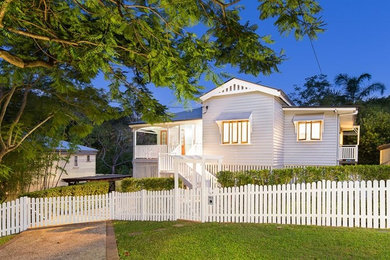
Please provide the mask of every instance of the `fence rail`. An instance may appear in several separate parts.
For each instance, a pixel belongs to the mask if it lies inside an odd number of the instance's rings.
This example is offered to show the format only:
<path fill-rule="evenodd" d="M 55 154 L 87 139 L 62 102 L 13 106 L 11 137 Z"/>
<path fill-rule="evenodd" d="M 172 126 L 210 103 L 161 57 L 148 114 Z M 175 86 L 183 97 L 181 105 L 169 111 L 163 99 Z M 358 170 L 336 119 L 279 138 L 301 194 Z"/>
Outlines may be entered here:
<path fill-rule="evenodd" d="M 24 197 L 0 205 L 0 236 L 18 233 L 30 228 L 75 223 L 109 220 L 167 221 L 181 219 L 208 222 L 272 223 L 285 224 L 352 227 L 373 228 L 390 228 L 390 180 L 384 181 L 360 181 L 338 182 L 324 181 L 313 183 L 289 184 L 266 186 L 250 185 L 229 188 L 183 189 L 164 191 L 141 191 L 129 193 L 122 193 L 114 192 L 109 194 L 77 197 L 33 198 Z"/>

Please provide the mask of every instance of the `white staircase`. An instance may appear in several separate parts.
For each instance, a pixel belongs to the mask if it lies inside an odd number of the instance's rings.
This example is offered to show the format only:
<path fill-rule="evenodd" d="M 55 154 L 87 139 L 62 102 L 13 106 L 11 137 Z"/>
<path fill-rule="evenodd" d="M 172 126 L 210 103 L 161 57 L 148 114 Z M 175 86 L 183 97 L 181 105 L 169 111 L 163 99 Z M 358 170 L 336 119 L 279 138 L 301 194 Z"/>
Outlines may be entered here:
<path fill-rule="evenodd" d="M 184 156 L 177 155 L 165 153 L 159 153 L 159 172 L 174 173 L 174 163 L 175 157 L 181 159 L 177 161 L 178 173 L 182 180 L 185 185 L 190 188 L 199 188 L 201 184 L 202 176 L 202 165 L 199 163 L 195 163 L 193 159 L 188 159 Z M 206 187 L 215 188 L 221 187 L 220 186 L 215 175 L 205 169 L 204 168 Z M 192 158 L 201 157 L 200 155 L 198 156 L 195 155 L 191 156 L 186 156 Z"/>

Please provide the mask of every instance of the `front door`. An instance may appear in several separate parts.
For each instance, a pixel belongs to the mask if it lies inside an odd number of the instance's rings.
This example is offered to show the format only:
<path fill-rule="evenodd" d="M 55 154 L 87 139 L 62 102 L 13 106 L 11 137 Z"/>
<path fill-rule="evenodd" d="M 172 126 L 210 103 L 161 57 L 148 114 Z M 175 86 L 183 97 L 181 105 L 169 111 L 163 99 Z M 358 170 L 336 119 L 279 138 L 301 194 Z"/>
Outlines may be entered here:
<path fill-rule="evenodd" d="M 160 145 L 167 145 L 167 130 L 161 130 L 160 133 Z"/>
<path fill-rule="evenodd" d="M 180 133 L 181 139 L 181 155 L 185 155 L 185 133 L 184 129 L 181 129 Z"/>

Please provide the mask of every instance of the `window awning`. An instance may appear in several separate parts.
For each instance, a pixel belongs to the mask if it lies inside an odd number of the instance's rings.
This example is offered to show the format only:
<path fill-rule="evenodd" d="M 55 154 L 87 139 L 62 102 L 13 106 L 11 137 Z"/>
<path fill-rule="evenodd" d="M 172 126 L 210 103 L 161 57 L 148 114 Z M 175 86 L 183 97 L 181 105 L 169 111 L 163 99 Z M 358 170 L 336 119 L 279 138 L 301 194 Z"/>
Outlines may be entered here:
<path fill-rule="evenodd" d="M 217 122 L 222 121 L 243 120 L 249 120 L 252 114 L 252 112 L 222 112 L 216 119 L 215 121 Z"/>
<path fill-rule="evenodd" d="M 300 115 L 294 115 L 293 120 L 294 123 L 298 122 L 307 121 L 324 121 L 324 114 L 304 114 Z"/>

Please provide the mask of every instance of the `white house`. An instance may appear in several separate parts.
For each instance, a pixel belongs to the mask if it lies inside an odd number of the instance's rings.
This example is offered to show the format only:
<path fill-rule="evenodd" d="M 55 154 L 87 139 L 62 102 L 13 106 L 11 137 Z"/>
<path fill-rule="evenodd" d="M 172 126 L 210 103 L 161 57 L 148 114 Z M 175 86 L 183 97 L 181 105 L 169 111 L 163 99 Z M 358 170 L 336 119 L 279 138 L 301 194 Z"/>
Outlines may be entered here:
<path fill-rule="evenodd" d="M 69 185 L 61 179 L 65 178 L 70 178 L 92 176 L 96 176 L 96 155 L 98 151 L 96 149 L 80 145 L 78 145 L 72 150 L 70 143 L 65 141 L 61 141 L 57 148 L 56 146 L 55 152 L 59 154 L 61 159 L 53 162 L 53 166 L 48 168 L 47 173 L 43 173 L 40 177 L 33 182 L 29 189 L 31 191 L 55 187 L 60 186 L 64 186 Z"/>
<path fill-rule="evenodd" d="M 383 165 L 390 165 L 390 143 L 388 144 L 384 144 L 378 147 L 378 148 L 380 152 L 380 164 Z"/>
<path fill-rule="evenodd" d="M 143 177 L 162 176 L 173 173 L 173 157 L 179 155 L 190 160 L 195 155 L 199 158 L 215 158 L 213 162 L 209 160 L 206 166 L 207 172 L 212 175 L 222 169 L 234 171 L 248 169 L 265 169 L 290 167 L 349 164 L 358 162 L 359 126 L 355 125 L 355 119 L 358 112 L 356 107 L 301 107 L 295 106 L 285 93 L 281 90 L 234 78 L 200 97 L 202 107 L 188 112 L 177 113 L 171 122 L 151 125 L 143 122 L 137 122 L 130 125 L 134 133 L 134 144 L 133 177 Z M 156 143 L 150 145 L 137 142 L 137 134 L 141 132 L 156 135 Z M 185 172 L 197 172 L 198 170 L 188 161 L 187 165 L 179 169 L 183 177 Z M 356 135 L 356 145 L 344 145 L 344 136 Z"/>

